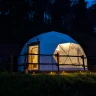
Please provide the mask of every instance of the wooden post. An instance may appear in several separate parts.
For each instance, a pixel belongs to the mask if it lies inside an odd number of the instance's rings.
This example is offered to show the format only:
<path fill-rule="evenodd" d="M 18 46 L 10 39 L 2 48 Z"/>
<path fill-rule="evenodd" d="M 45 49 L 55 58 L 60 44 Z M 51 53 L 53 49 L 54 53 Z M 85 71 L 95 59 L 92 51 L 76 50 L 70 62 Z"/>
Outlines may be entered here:
<path fill-rule="evenodd" d="M 84 59 L 84 55 L 82 55 L 82 59 L 84 70 L 85 72 L 85 66 Z"/>
<path fill-rule="evenodd" d="M 28 64 L 26 64 L 26 56 L 27 58 L 26 54 L 27 56 L 26 52 L 24 55 L 25 57 L 24 66 L 25 74 L 28 74 L 28 66 L 27 68 Z"/>
<path fill-rule="evenodd" d="M 57 53 L 57 62 L 58 72 L 59 74 L 59 53 Z"/>
<path fill-rule="evenodd" d="M 38 47 L 38 71 L 40 68 L 40 55 L 41 57 L 40 52 L 40 41 L 37 37 Z"/>
<path fill-rule="evenodd" d="M 25 74 L 28 74 L 28 64 L 29 66 L 28 62 L 29 50 L 29 44 L 27 44 L 27 53 L 25 53 L 26 58 L 25 56 L 26 61 L 25 72 Z"/>
<path fill-rule="evenodd" d="M 10 65 L 11 69 L 11 72 L 13 72 L 13 54 L 10 54 L 11 62 L 10 61 L 11 67 Z"/>
<path fill-rule="evenodd" d="M 26 68 L 26 53 L 24 53 L 25 58 L 24 61 L 24 71 Z"/>

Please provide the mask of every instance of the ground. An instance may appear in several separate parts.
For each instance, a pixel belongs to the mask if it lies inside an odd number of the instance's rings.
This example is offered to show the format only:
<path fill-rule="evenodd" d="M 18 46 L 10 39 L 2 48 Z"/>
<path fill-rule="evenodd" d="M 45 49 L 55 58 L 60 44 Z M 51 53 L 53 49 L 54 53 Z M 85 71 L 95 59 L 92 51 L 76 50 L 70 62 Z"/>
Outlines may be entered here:
<path fill-rule="evenodd" d="M 43 96 L 62 96 L 60 95 L 65 96 L 96 96 L 96 73 L 88 72 L 83 72 L 67 73 L 63 72 L 62 74 L 55 74 L 51 72 L 50 74 L 34 74 L 36 73 L 28 74 L 27 75 L 22 73 L 0 73 L 0 96 L 7 96 L 5 95 L 12 96 Z"/>

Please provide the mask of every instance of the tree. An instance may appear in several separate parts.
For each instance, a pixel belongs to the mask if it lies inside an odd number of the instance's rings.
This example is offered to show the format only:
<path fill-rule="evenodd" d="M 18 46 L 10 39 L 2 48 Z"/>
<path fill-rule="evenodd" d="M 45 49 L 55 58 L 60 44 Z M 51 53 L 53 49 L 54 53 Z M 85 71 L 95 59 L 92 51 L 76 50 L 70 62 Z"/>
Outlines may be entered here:
<path fill-rule="evenodd" d="M 19 30 L 17 29 L 21 30 L 19 29 L 24 25 L 25 19 L 25 18 L 27 15 L 28 10 L 27 9 L 27 4 L 25 0 L 2 0 L 0 3 L 0 24 L 1 28 L 2 32 L 1 30 L 1 34 L 0 36 L 3 37 L 4 37 L 2 41 L 6 40 L 4 41 L 7 42 L 15 42 L 13 41 L 19 37 L 16 36 L 20 36 L 20 33 L 22 34 L 22 32 L 18 32 L 19 31 L 15 32 L 13 31 L 15 30 Z"/>
<path fill-rule="evenodd" d="M 96 4 L 93 4 L 92 6 L 88 8 L 88 14 L 90 18 L 89 18 L 92 22 L 93 27 L 95 24 L 96 26 Z"/>
<path fill-rule="evenodd" d="M 79 4 L 74 5 L 73 8 L 74 17 L 73 24 L 73 31 L 81 32 L 86 33 L 92 34 L 93 31 L 91 22 L 90 22 L 88 18 L 88 14 L 86 6 L 87 2 L 86 4 L 85 0 L 79 0 L 78 3 Z"/>
<path fill-rule="evenodd" d="M 53 28 L 59 28 L 56 30 L 60 29 L 58 30 L 62 29 L 66 29 L 68 26 L 67 27 L 68 22 L 67 24 L 68 20 L 69 17 L 68 17 L 70 13 L 71 6 L 70 5 L 70 0 L 55 0 L 54 4 L 51 4 L 50 16 L 51 14 Z"/>

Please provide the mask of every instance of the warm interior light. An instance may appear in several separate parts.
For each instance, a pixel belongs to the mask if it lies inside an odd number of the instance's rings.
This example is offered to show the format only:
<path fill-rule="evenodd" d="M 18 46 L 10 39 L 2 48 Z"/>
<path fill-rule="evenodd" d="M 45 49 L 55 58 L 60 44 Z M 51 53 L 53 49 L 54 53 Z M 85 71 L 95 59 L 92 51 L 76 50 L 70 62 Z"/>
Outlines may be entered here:
<path fill-rule="evenodd" d="M 62 44 L 58 44 L 58 47 L 57 45 L 55 52 L 54 50 L 54 54 L 60 53 L 58 54 L 62 57 L 59 57 L 59 64 L 69 64 L 80 65 L 82 64 L 82 60 L 81 57 L 79 57 L 80 56 L 81 56 L 83 53 L 85 57 L 86 56 L 83 50 L 80 46 L 79 44 L 71 43 L 60 43 Z M 58 56 L 53 56 L 56 62 L 58 62 L 57 57 Z M 87 59 L 84 59 L 84 62 L 86 66 L 87 64 Z M 73 67 L 75 68 L 79 68 L 83 66 L 76 66 L 78 67 Z M 62 66 L 64 65 L 60 66 L 60 68 L 64 68 L 64 66 Z M 70 57 L 72 56 L 78 56 L 78 57 Z M 69 55 L 68 59 L 67 56 L 67 55 Z M 62 56 L 65 55 L 64 57 Z"/>
<path fill-rule="evenodd" d="M 66 48 L 69 48 L 70 44 L 71 43 L 65 43 L 61 44 L 58 44 Z"/>
<path fill-rule="evenodd" d="M 63 72 L 64 74 L 64 71 Z"/>
<path fill-rule="evenodd" d="M 51 72 L 53 71 L 49 72 L 49 75 L 56 75 L 56 72 Z"/>
<path fill-rule="evenodd" d="M 32 73 L 35 74 L 35 72 Z"/>
<path fill-rule="evenodd" d="M 61 50 L 59 48 L 59 45 L 56 49 L 56 51 L 57 51 Z"/>
<path fill-rule="evenodd" d="M 51 72 L 52 74 L 52 71 Z"/>
<path fill-rule="evenodd" d="M 29 46 L 29 54 L 35 54 L 33 55 L 28 55 L 28 63 L 30 63 L 28 67 L 28 70 L 38 70 L 38 55 L 34 55 L 37 54 L 38 54 L 38 45 L 33 45 L 35 46 Z M 32 63 L 34 64 L 31 64 Z"/>

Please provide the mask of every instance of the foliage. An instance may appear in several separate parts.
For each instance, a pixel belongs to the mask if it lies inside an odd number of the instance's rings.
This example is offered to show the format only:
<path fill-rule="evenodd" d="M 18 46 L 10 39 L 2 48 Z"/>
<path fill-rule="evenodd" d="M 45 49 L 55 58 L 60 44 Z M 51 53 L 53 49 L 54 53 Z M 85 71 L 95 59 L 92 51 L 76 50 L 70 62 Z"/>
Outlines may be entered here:
<path fill-rule="evenodd" d="M 46 75 L 42 74 L 44 75 L 39 74 L 35 75 L 30 74 L 28 75 L 17 73 L 9 74 L 11 73 L 0 73 L 0 92 L 1 96 L 5 96 L 7 95 L 14 96 L 12 95 L 17 96 L 28 96 L 32 95 L 37 96 L 55 96 L 59 95 L 62 96 L 60 95 L 67 96 L 95 96 L 96 94 L 96 73 L 65 73 L 62 75 Z"/>
<path fill-rule="evenodd" d="M 0 42 L 7 42 L 11 43 L 16 42 L 14 43 L 20 42 L 18 43 L 25 42 L 30 38 L 43 32 L 49 31 L 53 30 L 62 32 L 63 33 L 69 33 L 71 34 L 79 32 L 92 34 L 93 30 L 93 24 L 92 26 L 93 18 L 94 16 L 92 15 L 91 19 L 90 17 L 90 13 L 91 15 L 94 9 L 91 8 L 89 9 L 86 8 L 86 4 L 85 0 L 1 0 L 0 3 L 0 26 L 1 30 L 0 33 L 0 37 L 4 37 L 5 38 L 0 38 Z M 90 12 L 87 11 L 91 10 L 90 11 Z M 22 40 L 21 38 L 22 36 Z"/>

